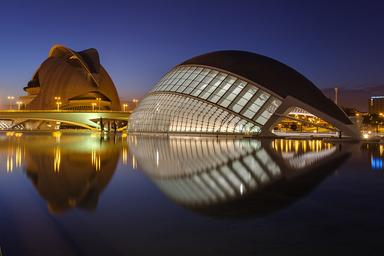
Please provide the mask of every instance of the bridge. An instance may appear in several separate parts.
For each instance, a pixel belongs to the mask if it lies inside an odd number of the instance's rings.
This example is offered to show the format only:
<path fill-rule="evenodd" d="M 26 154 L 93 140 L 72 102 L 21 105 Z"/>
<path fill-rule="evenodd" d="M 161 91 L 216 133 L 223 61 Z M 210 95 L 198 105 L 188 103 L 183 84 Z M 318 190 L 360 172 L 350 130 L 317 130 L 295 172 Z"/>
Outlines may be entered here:
<path fill-rule="evenodd" d="M 105 111 L 101 110 L 93 111 L 59 110 L 0 110 L 0 129 L 14 129 L 29 120 L 36 121 L 50 121 L 64 123 L 81 127 L 92 130 L 99 130 L 103 126 L 109 125 L 115 121 L 123 121 L 127 122 L 131 112 L 129 111 Z M 127 127 L 118 127 L 119 131 Z"/>

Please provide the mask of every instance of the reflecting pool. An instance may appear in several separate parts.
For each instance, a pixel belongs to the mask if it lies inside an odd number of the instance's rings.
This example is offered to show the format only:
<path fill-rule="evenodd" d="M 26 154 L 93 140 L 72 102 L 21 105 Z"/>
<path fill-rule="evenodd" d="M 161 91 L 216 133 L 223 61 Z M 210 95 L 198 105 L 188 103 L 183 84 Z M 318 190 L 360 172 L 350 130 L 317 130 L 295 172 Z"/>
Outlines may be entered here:
<path fill-rule="evenodd" d="M 384 145 L 357 143 L 339 143 L 317 140 L 262 140 L 231 138 L 201 137 L 127 136 L 123 134 L 102 135 L 95 133 L 29 133 L 5 132 L 0 134 L 0 244 L 2 255 L 283 255 L 383 254 L 382 239 L 384 232 L 384 171 L 383 167 Z"/>

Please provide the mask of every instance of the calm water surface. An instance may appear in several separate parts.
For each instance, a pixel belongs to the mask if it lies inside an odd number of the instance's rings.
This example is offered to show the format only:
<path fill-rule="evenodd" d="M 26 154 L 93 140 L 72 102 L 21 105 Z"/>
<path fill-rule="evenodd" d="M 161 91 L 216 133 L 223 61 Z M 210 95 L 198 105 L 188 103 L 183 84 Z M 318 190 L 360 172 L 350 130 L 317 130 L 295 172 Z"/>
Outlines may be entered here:
<path fill-rule="evenodd" d="M 342 255 L 384 255 L 384 207 L 383 146 L 376 144 L 341 144 L 317 141 L 228 139 L 182 137 L 114 136 L 101 137 L 97 134 L 35 133 L 0 133 L 0 244 L 3 255 Z"/>

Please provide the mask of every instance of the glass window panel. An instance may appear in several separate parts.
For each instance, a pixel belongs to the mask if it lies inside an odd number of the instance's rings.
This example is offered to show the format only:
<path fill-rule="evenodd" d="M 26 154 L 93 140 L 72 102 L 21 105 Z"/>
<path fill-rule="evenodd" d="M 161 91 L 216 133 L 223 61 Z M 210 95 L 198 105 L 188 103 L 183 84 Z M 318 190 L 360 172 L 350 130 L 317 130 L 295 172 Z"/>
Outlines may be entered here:
<path fill-rule="evenodd" d="M 219 73 L 210 83 L 209 85 L 200 96 L 201 98 L 206 99 L 210 96 L 213 91 L 220 85 L 227 75 L 223 73 Z"/>
<path fill-rule="evenodd" d="M 249 88 L 241 97 L 241 98 L 237 100 L 236 105 L 235 103 L 232 107 L 232 110 L 238 113 L 242 110 L 242 109 L 248 102 L 253 96 L 256 93 L 257 89 L 258 88 Z"/>
<path fill-rule="evenodd" d="M 265 124 L 276 110 L 281 103 L 281 101 L 277 99 L 275 99 L 271 101 L 263 112 L 256 118 L 256 122 L 263 125 Z"/>
<path fill-rule="evenodd" d="M 198 96 L 205 88 L 213 79 L 218 73 L 217 71 L 211 70 L 203 79 L 199 84 L 194 90 L 192 93 L 193 96 Z"/>
<path fill-rule="evenodd" d="M 244 88 L 246 86 L 246 82 L 239 80 L 237 80 L 234 84 L 233 90 L 222 100 L 219 104 L 224 107 L 228 107 L 236 97 Z"/>
<path fill-rule="evenodd" d="M 220 84 L 217 91 L 211 96 L 209 100 L 212 102 L 216 103 L 228 90 L 231 86 L 236 80 L 236 78 L 232 76 L 228 75 L 225 80 Z"/>

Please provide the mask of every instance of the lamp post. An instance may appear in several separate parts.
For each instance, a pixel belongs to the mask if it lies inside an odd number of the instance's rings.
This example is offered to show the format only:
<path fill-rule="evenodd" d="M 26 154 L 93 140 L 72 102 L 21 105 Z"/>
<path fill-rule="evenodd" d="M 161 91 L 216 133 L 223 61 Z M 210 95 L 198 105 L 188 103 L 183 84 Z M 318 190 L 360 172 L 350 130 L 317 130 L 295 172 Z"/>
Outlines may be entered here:
<path fill-rule="evenodd" d="M 16 103 L 18 107 L 18 111 L 19 110 L 21 109 L 21 105 L 24 103 L 20 101 L 17 101 Z"/>
<path fill-rule="evenodd" d="M 93 102 L 91 105 L 92 105 L 92 111 L 96 110 L 95 109 L 95 107 L 97 104 Z"/>
<path fill-rule="evenodd" d="M 128 104 L 123 104 L 123 110 L 125 113 L 128 106 Z"/>
<path fill-rule="evenodd" d="M 133 99 L 132 101 L 135 105 L 136 108 L 139 101 L 137 99 Z"/>
<path fill-rule="evenodd" d="M 99 112 L 101 108 L 100 104 L 101 106 L 101 98 L 96 98 L 96 99 L 98 102 L 98 106 Z"/>
<path fill-rule="evenodd" d="M 56 101 L 57 111 L 59 111 L 60 107 L 60 105 L 63 103 L 60 102 L 61 98 L 62 97 L 54 97 L 55 101 Z"/>
<path fill-rule="evenodd" d="M 11 111 L 12 107 L 12 101 L 13 101 L 15 97 L 13 96 L 8 96 L 7 98 L 9 101 L 9 108 Z"/>

